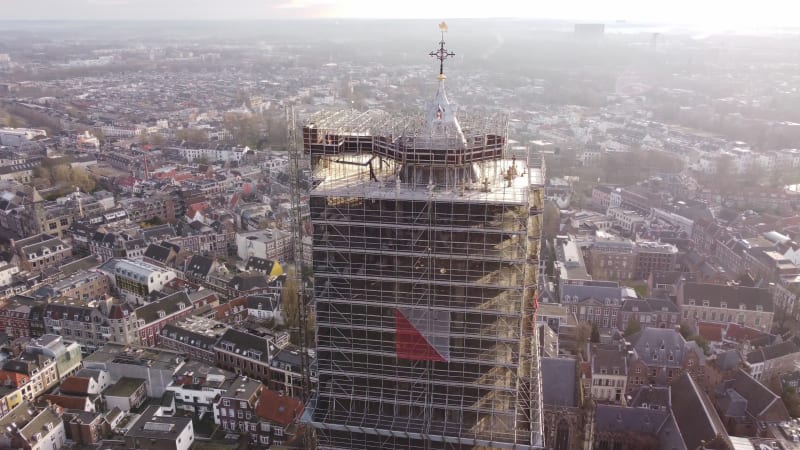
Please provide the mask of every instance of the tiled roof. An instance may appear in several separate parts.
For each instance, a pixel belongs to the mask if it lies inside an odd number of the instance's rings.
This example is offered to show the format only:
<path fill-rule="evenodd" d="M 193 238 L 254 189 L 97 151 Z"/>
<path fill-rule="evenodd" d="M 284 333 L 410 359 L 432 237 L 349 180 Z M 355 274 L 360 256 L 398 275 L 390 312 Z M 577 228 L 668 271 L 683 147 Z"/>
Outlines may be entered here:
<path fill-rule="evenodd" d="M 79 396 L 47 394 L 42 396 L 42 400 L 49 401 L 66 409 L 70 409 L 85 410 L 89 401 L 88 397 Z"/>
<path fill-rule="evenodd" d="M 278 424 L 284 427 L 289 425 L 299 418 L 303 410 L 303 404 L 299 401 L 289 396 L 282 395 L 274 391 L 267 389 L 263 389 L 256 408 L 256 414 L 260 417 L 272 423 Z"/>
<path fill-rule="evenodd" d="M 747 362 L 751 364 L 758 363 L 796 353 L 800 352 L 800 348 L 792 341 L 787 341 L 780 343 L 766 346 L 748 353 L 746 357 Z"/>
<path fill-rule="evenodd" d="M 64 379 L 61 383 L 59 387 L 60 392 L 67 394 L 80 394 L 87 395 L 91 379 L 75 376 L 71 376 Z"/>
<path fill-rule="evenodd" d="M 184 309 L 192 309 L 192 303 L 188 296 L 185 292 L 180 291 L 136 309 L 137 319 L 144 320 L 147 325 L 157 321 L 162 318 L 159 315 L 159 311 L 164 311 L 164 317 L 167 317 L 182 310 L 179 304 L 183 304 Z"/>
<path fill-rule="evenodd" d="M 189 261 L 186 267 L 186 273 L 194 276 L 199 278 L 203 278 L 207 277 L 213 267 L 214 261 L 213 259 L 199 255 L 193 255 Z"/>
<path fill-rule="evenodd" d="M 547 387 L 542 392 L 544 405 L 574 407 L 578 406 L 576 399 L 576 386 L 577 360 L 570 358 L 541 358 L 541 377 L 542 385 Z"/>
<path fill-rule="evenodd" d="M 768 290 L 769 289 L 701 283 L 685 283 L 683 286 L 683 297 L 684 301 L 694 300 L 698 306 L 704 301 L 708 301 L 711 307 L 720 308 L 722 302 L 726 302 L 729 309 L 739 309 L 740 305 L 744 305 L 746 310 L 755 311 L 760 307 L 765 311 L 771 312 L 773 309 L 772 297 Z"/>
<path fill-rule="evenodd" d="M 709 442 L 719 436 L 727 438 L 727 433 L 711 402 L 688 373 L 684 373 L 672 382 L 672 411 L 682 437 L 687 449 L 699 449 L 703 441 Z"/>
<path fill-rule="evenodd" d="M 244 356 L 251 352 L 257 352 L 257 354 L 250 353 L 249 358 L 266 363 L 269 362 L 269 344 L 267 340 L 259 336 L 238 330 L 228 329 L 219 340 L 217 347 L 234 353 L 240 355 Z"/>
<path fill-rule="evenodd" d="M 158 244 L 150 244 L 147 248 L 144 254 L 144 257 L 157 261 L 161 263 L 167 263 L 169 259 L 172 254 L 172 250 L 170 248 L 164 247 Z"/>

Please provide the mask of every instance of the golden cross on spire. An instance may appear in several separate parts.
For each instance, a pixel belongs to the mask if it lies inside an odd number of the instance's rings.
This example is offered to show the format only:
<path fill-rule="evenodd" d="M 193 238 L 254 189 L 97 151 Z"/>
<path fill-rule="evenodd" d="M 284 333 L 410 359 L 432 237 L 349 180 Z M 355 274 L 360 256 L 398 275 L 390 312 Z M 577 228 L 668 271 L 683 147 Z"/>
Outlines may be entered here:
<path fill-rule="evenodd" d="M 439 42 L 440 46 L 438 50 L 432 51 L 428 54 L 431 56 L 437 58 L 440 62 L 440 70 L 438 78 L 439 80 L 443 80 L 446 78 L 443 72 L 443 64 L 445 60 L 449 57 L 455 56 L 455 53 L 447 51 L 445 48 L 444 33 L 448 30 L 447 26 L 445 22 L 440 22 L 439 27 L 441 34 L 441 41 Z"/>

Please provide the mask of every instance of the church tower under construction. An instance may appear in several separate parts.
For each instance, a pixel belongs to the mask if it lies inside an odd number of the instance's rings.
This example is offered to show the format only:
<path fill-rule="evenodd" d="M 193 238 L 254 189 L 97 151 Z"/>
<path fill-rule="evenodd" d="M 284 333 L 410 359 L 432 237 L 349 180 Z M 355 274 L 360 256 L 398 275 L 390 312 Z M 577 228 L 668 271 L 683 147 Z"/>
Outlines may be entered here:
<path fill-rule="evenodd" d="M 303 147 L 312 160 L 314 182 L 310 195 L 313 243 L 319 386 L 306 407 L 305 419 L 316 429 L 318 449 L 402 449 L 543 448 L 538 343 L 535 320 L 544 188 L 544 165 L 507 157 L 507 116 L 473 117 L 457 109 L 445 93 L 444 62 L 453 54 L 445 48 L 443 23 L 439 48 L 431 53 L 439 62 L 438 90 L 424 112 L 416 117 L 393 117 L 381 111 L 345 111 L 317 113 L 303 127 Z"/>

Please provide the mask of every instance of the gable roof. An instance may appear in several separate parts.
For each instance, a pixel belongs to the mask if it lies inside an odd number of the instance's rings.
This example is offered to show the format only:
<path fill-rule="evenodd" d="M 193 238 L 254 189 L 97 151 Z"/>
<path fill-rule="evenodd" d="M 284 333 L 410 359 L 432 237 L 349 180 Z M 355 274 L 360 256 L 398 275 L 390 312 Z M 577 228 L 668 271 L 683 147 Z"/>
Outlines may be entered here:
<path fill-rule="evenodd" d="M 281 425 L 285 427 L 289 425 L 299 418 L 303 411 L 303 404 L 299 401 L 289 396 L 282 395 L 274 391 L 267 389 L 263 389 L 260 396 L 256 409 L 256 414 L 263 419 L 273 423 Z"/>
<path fill-rule="evenodd" d="M 682 363 L 688 352 L 693 351 L 697 352 L 696 348 L 685 341 L 683 337 L 676 330 L 648 327 L 630 336 L 629 340 L 633 345 L 637 359 L 643 361 L 646 365 L 651 366 L 681 367 Z M 702 362 L 704 359 L 701 350 L 699 355 Z"/>
<path fill-rule="evenodd" d="M 233 329 L 227 329 L 218 342 L 216 347 L 225 350 L 228 344 L 233 350 L 226 350 L 244 356 L 249 351 L 259 352 L 257 356 L 250 356 L 250 358 L 261 362 L 268 363 L 270 351 L 268 342 L 265 338 L 249 333 Z"/>
<path fill-rule="evenodd" d="M 544 405 L 574 407 L 578 406 L 576 398 L 576 368 L 577 360 L 570 358 L 547 358 L 541 358 L 541 379 L 542 385 L 548 387 L 542 391 L 542 400 Z"/>
<path fill-rule="evenodd" d="M 91 380 L 90 378 L 87 378 L 75 376 L 71 376 L 64 379 L 61 383 L 59 387 L 60 392 L 66 394 L 76 394 L 87 395 Z"/>
<path fill-rule="evenodd" d="M 206 278 L 212 270 L 214 263 L 214 259 L 199 255 L 193 255 L 188 262 L 186 268 L 186 273 L 198 278 Z"/>
<path fill-rule="evenodd" d="M 619 432 L 630 432 L 650 434 L 655 436 L 663 424 L 667 421 L 670 414 L 666 411 L 654 410 L 650 409 L 625 407 L 616 405 L 598 404 L 595 409 L 595 423 L 596 431 L 601 433 L 604 432 L 614 433 Z"/>
<path fill-rule="evenodd" d="M 739 309 L 740 305 L 744 305 L 745 310 L 756 311 L 759 306 L 763 311 L 772 312 L 773 308 L 772 296 L 767 289 L 704 283 L 685 283 L 682 288 L 683 290 L 683 301 L 686 302 L 693 300 L 699 305 L 704 301 L 708 301 L 710 307 L 720 308 L 722 301 L 726 303 L 728 309 Z"/>
<path fill-rule="evenodd" d="M 593 298 L 598 299 L 605 303 L 606 297 L 612 302 L 620 303 L 622 295 L 620 287 L 596 285 L 565 285 L 561 287 L 561 295 L 564 303 L 576 302 L 589 298 Z M 566 301 L 569 296 L 570 302 Z"/>
<path fill-rule="evenodd" d="M 162 318 L 159 315 L 159 311 L 164 311 L 164 317 L 168 317 L 182 310 L 179 304 L 183 303 L 183 309 L 188 309 L 192 308 L 192 303 L 187 294 L 183 291 L 179 291 L 161 299 L 140 307 L 135 310 L 138 320 L 144 320 L 146 325 L 157 321 Z"/>
<path fill-rule="evenodd" d="M 748 363 L 752 364 L 759 363 L 792 354 L 800 352 L 800 348 L 792 341 L 786 341 L 781 343 L 765 346 L 751 352 L 747 354 L 746 359 Z"/>
<path fill-rule="evenodd" d="M 157 261 L 164 264 L 168 262 L 173 254 L 174 254 L 172 249 L 161 245 L 153 243 L 148 246 L 143 256 L 152 260 Z"/>
<path fill-rule="evenodd" d="M 709 442 L 719 437 L 727 439 L 728 435 L 722 422 L 709 399 L 688 373 L 684 372 L 671 384 L 672 406 L 672 412 L 687 449 L 697 449 L 703 441 Z"/>
<path fill-rule="evenodd" d="M 779 396 L 775 394 L 749 374 L 740 369 L 734 375 L 733 379 L 727 385 L 747 401 L 747 412 L 757 419 L 773 422 L 779 422 L 789 420 L 789 414 L 783 402 Z"/>
<path fill-rule="evenodd" d="M 47 394 L 40 397 L 45 401 L 49 401 L 66 409 L 70 409 L 85 410 L 90 403 L 91 403 L 89 397 L 81 396 L 51 394 Z"/>

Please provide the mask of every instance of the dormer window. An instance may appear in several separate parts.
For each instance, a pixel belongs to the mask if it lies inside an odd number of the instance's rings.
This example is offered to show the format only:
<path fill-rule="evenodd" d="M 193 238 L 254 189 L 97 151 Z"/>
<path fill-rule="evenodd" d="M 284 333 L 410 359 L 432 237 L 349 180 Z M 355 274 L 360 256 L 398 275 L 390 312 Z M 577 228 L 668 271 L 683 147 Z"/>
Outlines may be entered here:
<path fill-rule="evenodd" d="M 158 317 L 160 318 L 164 318 L 166 315 L 165 311 L 161 310 L 159 310 L 158 313 Z"/>
<path fill-rule="evenodd" d="M 695 300 L 693 299 L 689 299 L 688 302 L 689 305 L 694 306 L 695 304 Z"/>
<path fill-rule="evenodd" d="M 178 307 L 180 310 L 185 309 L 185 303 L 181 302 L 179 304 L 178 302 Z"/>
<path fill-rule="evenodd" d="M 720 305 L 721 308 L 727 308 L 728 306 L 727 307 L 727 302 L 721 302 Z"/>
<path fill-rule="evenodd" d="M 745 310 L 746 309 L 746 305 L 742 303 L 739 305 L 739 309 L 741 310 Z"/>
<path fill-rule="evenodd" d="M 763 311 L 763 306 L 761 305 L 757 305 L 756 307 L 756 311 Z"/>
<path fill-rule="evenodd" d="M 710 304 L 708 300 L 704 300 L 703 302 L 703 306 L 706 307 L 708 307 Z"/>

